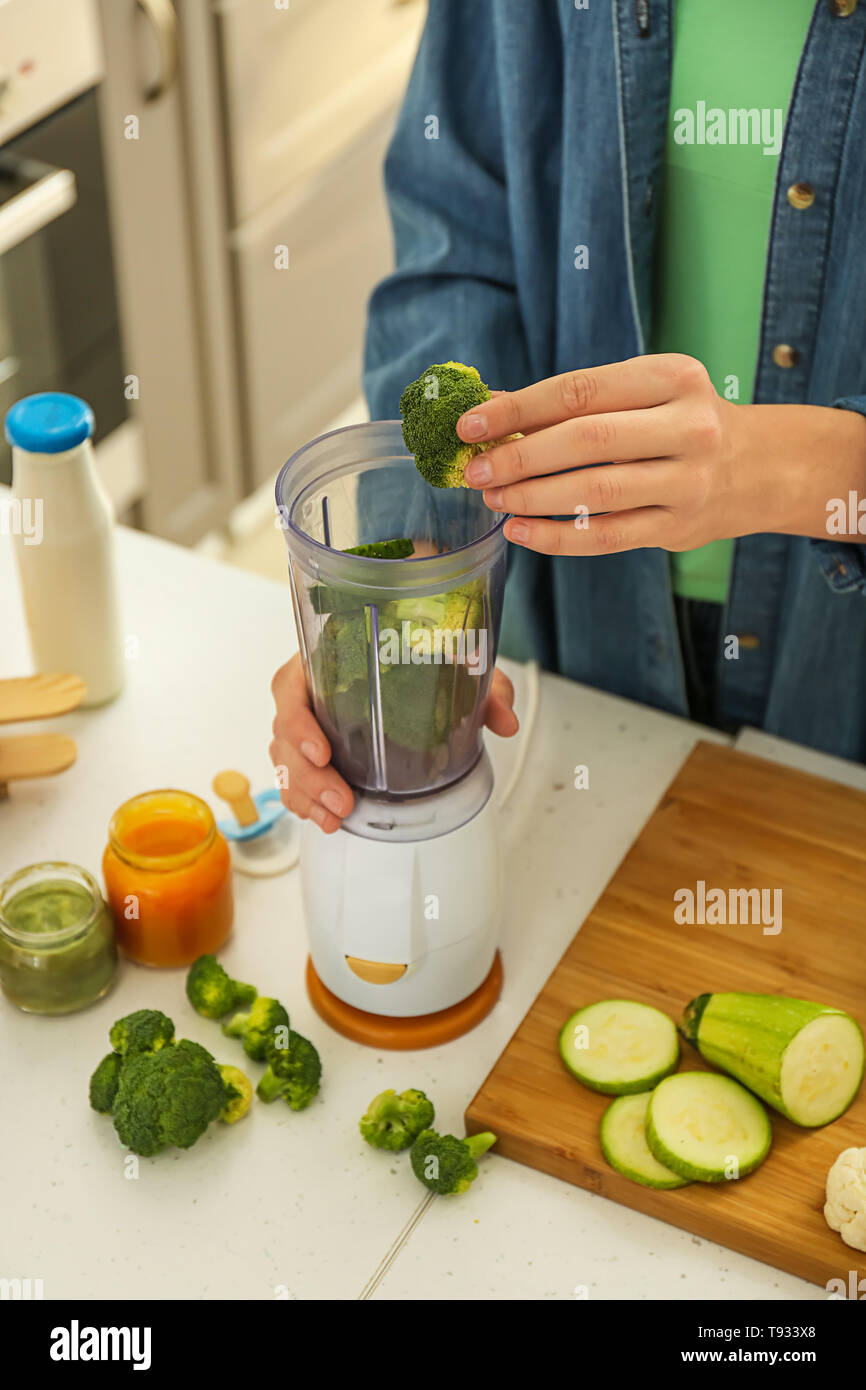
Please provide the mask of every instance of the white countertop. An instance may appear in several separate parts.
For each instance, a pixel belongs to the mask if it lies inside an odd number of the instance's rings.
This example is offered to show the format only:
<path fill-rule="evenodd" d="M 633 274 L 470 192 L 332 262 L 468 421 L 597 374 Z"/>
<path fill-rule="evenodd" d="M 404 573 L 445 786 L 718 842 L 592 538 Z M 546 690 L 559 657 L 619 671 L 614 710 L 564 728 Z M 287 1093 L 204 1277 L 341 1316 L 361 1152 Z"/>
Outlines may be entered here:
<path fill-rule="evenodd" d="M 111 1121 L 89 1110 L 86 1086 L 115 1019 L 137 1007 L 159 1007 L 222 1060 L 244 1065 L 243 1052 L 187 1005 L 182 971 L 152 970 L 123 961 L 110 995 L 86 1011 L 57 1020 L 23 1015 L 0 996 L 0 1055 L 3 1059 L 3 1221 L 0 1236 L 0 1278 L 42 1278 L 46 1298 L 571 1299 L 582 1285 L 590 1298 L 821 1298 L 822 1290 L 558 1180 L 490 1154 L 466 1196 L 428 1200 L 409 1170 L 407 1155 L 374 1152 L 359 1138 L 357 1121 L 373 1094 L 387 1086 L 425 1088 L 437 1106 L 437 1127 L 462 1133 L 462 1112 L 692 746 L 707 729 L 547 675 L 523 775 L 502 815 L 508 877 L 502 939 L 506 987 L 491 1016 L 469 1035 L 436 1051 L 378 1054 L 332 1033 L 313 1012 L 302 985 L 305 948 L 298 873 L 262 881 L 236 876 L 236 929 L 223 957 L 229 972 L 283 998 L 296 1027 L 316 1041 L 325 1067 L 321 1097 L 306 1113 L 258 1104 L 237 1128 L 214 1125 L 192 1150 L 139 1160 L 139 1177 L 130 1181 Z M 98 874 L 110 814 L 126 797 L 151 787 L 179 785 L 212 800 L 210 778 L 223 765 L 243 769 L 257 790 L 270 784 L 271 675 L 296 647 L 288 589 L 132 531 L 118 533 L 126 633 L 138 640 L 123 696 L 104 711 L 78 712 L 40 726 L 69 733 L 78 741 L 79 762 L 59 778 L 16 784 L 0 810 L 0 876 L 47 857 L 78 862 Z M 0 677 L 30 670 L 9 538 L 0 534 Z M 809 753 L 809 768 L 866 786 L 864 769 Z M 800 763 L 802 751 L 749 731 L 749 748 Z M 501 786 L 515 745 L 489 740 Z M 591 788 L 574 791 L 572 769 L 587 763 Z M 519 688 L 523 671 L 508 664 Z"/>

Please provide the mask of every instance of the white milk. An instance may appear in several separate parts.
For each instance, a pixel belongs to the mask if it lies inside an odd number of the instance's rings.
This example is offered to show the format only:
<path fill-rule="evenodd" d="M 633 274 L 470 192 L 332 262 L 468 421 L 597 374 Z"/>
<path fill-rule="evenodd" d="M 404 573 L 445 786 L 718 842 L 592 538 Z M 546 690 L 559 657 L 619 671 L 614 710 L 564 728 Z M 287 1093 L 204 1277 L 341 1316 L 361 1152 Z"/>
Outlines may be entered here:
<path fill-rule="evenodd" d="M 41 500 L 42 538 L 34 544 L 35 535 L 15 534 L 15 547 L 35 669 L 39 672 L 69 672 L 79 675 L 88 686 L 84 705 L 99 705 L 119 694 L 124 678 L 122 631 L 117 595 L 113 513 L 111 503 L 96 473 L 90 438 L 63 452 L 38 453 L 13 445 L 13 495 L 22 501 L 22 514 L 29 518 L 28 530 L 38 533 L 34 524 Z"/>

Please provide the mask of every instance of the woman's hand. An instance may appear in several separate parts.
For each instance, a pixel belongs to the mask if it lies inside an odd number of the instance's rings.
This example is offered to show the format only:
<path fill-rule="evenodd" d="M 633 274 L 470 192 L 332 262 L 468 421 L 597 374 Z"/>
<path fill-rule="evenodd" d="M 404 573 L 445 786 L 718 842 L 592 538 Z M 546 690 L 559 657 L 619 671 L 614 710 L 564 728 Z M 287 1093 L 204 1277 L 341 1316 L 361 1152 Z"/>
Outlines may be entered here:
<path fill-rule="evenodd" d="M 330 764 L 331 747 L 311 711 L 300 657 L 296 655 L 276 673 L 271 686 L 277 708 L 269 754 L 276 768 L 284 771 L 282 780 L 288 783 L 280 795 L 283 804 L 302 819 L 313 819 L 326 834 L 334 833 L 352 809 L 354 800 L 351 788 Z M 506 737 L 516 734 L 519 724 L 513 710 L 514 690 L 511 682 L 498 667 L 493 673 L 485 715 L 485 723 L 496 734 Z"/>
<path fill-rule="evenodd" d="M 702 363 L 685 355 L 650 355 L 546 379 L 519 391 L 500 393 L 462 417 L 457 426 L 460 437 L 469 443 L 520 432 L 525 436 L 476 456 L 465 472 L 467 484 L 482 491 L 490 509 L 514 514 L 504 527 L 508 540 L 546 554 L 599 555 L 648 546 L 681 552 L 721 538 L 773 531 L 827 538 L 828 502 L 853 490 L 866 497 L 866 419 L 852 411 L 800 405 L 737 405 L 718 396 Z M 549 520 L 566 514 L 574 520 Z"/>

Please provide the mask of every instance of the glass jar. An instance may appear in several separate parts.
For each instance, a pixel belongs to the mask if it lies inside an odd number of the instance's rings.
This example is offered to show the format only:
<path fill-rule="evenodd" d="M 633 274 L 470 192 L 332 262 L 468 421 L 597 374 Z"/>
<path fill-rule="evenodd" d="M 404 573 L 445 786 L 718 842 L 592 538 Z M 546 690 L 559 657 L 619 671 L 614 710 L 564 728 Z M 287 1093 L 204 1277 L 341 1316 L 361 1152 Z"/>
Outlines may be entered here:
<path fill-rule="evenodd" d="M 140 794 L 121 805 L 111 819 L 108 844 L 103 857 L 103 876 L 119 944 L 127 955 L 140 963 L 155 966 L 186 966 L 203 953 L 215 952 L 230 936 L 234 912 L 230 853 L 226 841 L 218 831 L 210 807 L 196 795 L 178 790 L 164 789 Z"/>
<path fill-rule="evenodd" d="M 7 997 L 23 1011 L 56 1016 L 79 1010 L 105 994 L 113 979 L 117 959 L 114 928 L 96 881 L 86 870 L 65 862 L 46 862 L 21 869 L 0 884 L 0 984 Z"/>

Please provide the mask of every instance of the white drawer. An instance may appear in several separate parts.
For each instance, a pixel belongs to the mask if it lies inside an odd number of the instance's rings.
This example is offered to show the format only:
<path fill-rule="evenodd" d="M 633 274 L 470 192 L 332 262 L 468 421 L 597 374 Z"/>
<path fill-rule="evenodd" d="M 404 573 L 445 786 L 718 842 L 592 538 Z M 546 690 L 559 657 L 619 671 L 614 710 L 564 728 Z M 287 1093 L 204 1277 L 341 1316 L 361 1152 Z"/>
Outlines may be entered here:
<path fill-rule="evenodd" d="M 335 157 L 374 116 L 395 105 L 405 88 L 426 11 L 424 0 L 291 0 L 287 9 L 277 9 L 273 0 L 217 0 L 215 7 L 219 26 L 235 225 L 279 195 L 295 181 Z"/>
<path fill-rule="evenodd" d="M 360 392 L 366 303 L 372 288 L 393 264 L 392 239 L 382 183 L 382 165 L 396 110 L 380 117 L 330 169 L 238 231 L 233 236 L 243 344 L 246 422 L 253 486 L 261 484 L 277 471 L 292 451 L 323 430 Z M 288 247 L 289 269 L 275 269 L 275 246 Z"/>

